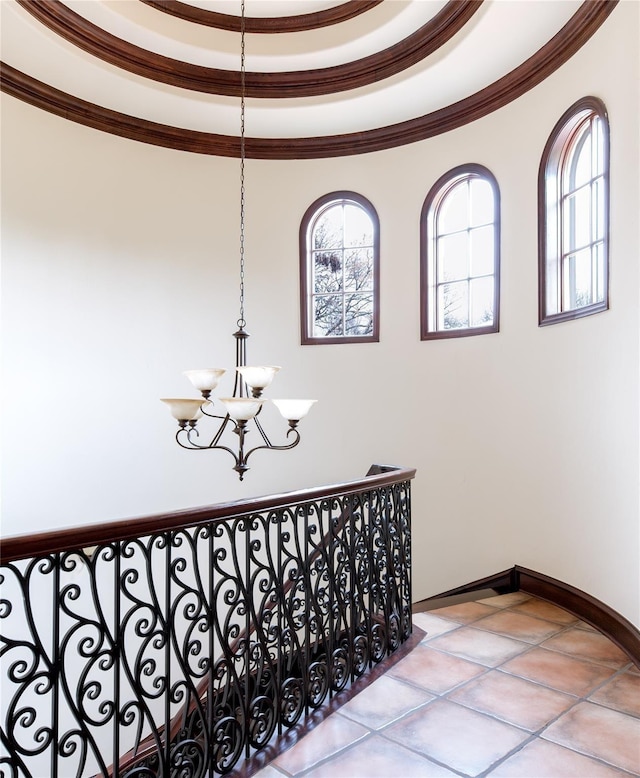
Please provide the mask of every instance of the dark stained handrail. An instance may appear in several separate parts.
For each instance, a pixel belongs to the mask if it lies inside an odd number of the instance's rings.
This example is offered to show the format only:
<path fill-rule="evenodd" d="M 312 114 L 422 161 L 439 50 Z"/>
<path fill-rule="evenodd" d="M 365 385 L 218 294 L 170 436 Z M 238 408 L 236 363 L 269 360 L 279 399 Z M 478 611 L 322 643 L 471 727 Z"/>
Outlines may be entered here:
<path fill-rule="evenodd" d="M 6 563 L 22 559 L 136 538 L 166 530 L 172 530 L 195 526 L 202 523 L 220 520 L 253 512 L 284 507 L 311 500 L 321 499 L 335 495 L 347 495 L 356 493 L 369 487 L 376 488 L 413 479 L 416 472 L 415 468 L 373 465 L 366 477 L 337 484 L 311 488 L 183 510 L 97 524 L 5 537 L 0 540 L 0 563 Z"/>

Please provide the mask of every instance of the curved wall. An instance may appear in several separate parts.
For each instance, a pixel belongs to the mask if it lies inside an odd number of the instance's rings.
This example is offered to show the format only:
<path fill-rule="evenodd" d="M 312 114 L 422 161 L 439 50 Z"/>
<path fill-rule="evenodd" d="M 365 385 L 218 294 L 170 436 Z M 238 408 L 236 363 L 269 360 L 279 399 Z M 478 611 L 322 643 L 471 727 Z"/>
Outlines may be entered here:
<path fill-rule="evenodd" d="M 362 475 L 373 461 L 418 467 L 414 488 L 414 596 L 416 600 L 518 564 L 563 580 L 597 597 L 640 624 L 640 579 L 638 410 L 639 380 L 639 192 L 638 3 L 620 3 L 595 36 L 563 67 L 538 87 L 494 114 L 445 135 L 389 151 L 341 159 L 282 162 L 247 161 L 247 309 L 250 361 L 283 365 L 272 396 L 316 396 L 320 401 L 301 427 L 304 441 L 294 453 L 257 455 L 243 485 L 238 484 L 223 453 L 185 453 L 173 443 L 173 421 L 156 398 L 190 394 L 181 369 L 233 362 L 232 332 L 237 318 L 238 161 L 205 157 L 138 144 L 75 125 L 7 97 L 2 97 L 3 491 L 2 530 L 6 534 L 108 520 L 342 480 Z M 546 329 L 537 326 L 537 173 L 540 154 L 557 118 L 577 99 L 590 93 L 605 100 L 611 124 L 611 311 Z M 443 172 L 466 161 L 487 165 L 500 183 L 502 206 L 502 332 L 480 337 L 428 342 L 419 341 L 419 215 L 428 188 Z M 304 211 L 320 195 L 345 188 L 369 197 L 381 219 L 381 341 L 377 345 L 299 346 L 297 230 Z"/>

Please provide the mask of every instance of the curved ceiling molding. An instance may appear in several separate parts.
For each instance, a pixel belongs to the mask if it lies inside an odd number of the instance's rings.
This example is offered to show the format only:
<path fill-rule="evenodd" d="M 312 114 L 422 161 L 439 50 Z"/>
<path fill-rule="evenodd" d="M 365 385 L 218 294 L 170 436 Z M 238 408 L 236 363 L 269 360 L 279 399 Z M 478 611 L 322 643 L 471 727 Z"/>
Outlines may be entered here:
<path fill-rule="evenodd" d="M 245 78 L 246 96 L 256 98 L 293 98 L 326 95 L 366 86 L 399 73 L 432 54 L 460 30 L 480 7 L 484 0 L 449 0 L 442 10 L 412 34 L 393 46 L 364 58 L 341 65 L 310 70 L 282 72 L 247 72 Z M 19 4 L 39 21 L 58 35 L 90 54 L 117 67 L 158 82 L 198 92 L 238 97 L 240 93 L 240 72 L 202 66 L 181 61 L 152 52 L 128 42 L 109 33 L 85 19 L 58 0 L 16 0 Z"/>
<path fill-rule="evenodd" d="M 314 137 L 266 138 L 246 138 L 246 157 L 266 159 L 306 159 L 345 156 L 383 150 L 422 140 L 457 128 L 482 117 L 514 100 L 549 76 L 579 50 L 604 22 L 614 9 L 619 0 L 586 0 L 556 34 L 532 56 L 505 75 L 484 88 L 462 99 L 419 117 L 363 131 Z M 237 137 L 182 128 L 135 117 L 82 100 L 34 78 L 7 64 L 2 64 L 1 85 L 3 91 L 35 106 L 78 123 L 117 135 L 151 144 L 198 153 L 231 157 L 239 156 L 239 141 Z"/>
<path fill-rule="evenodd" d="M 280 33 L 305 31 L 344 22 L 361 14 L 380 4 L 383 0 L 349 0 L 334 7 L 320 11 L 290 16 L 274 17 L 245 17 L 245 30 L 249 33 Z M 190 5 L 179 0 L 139 0 L 155 9 L 193 23 L 240 33 L 240 16 L 217 12 Z"/>

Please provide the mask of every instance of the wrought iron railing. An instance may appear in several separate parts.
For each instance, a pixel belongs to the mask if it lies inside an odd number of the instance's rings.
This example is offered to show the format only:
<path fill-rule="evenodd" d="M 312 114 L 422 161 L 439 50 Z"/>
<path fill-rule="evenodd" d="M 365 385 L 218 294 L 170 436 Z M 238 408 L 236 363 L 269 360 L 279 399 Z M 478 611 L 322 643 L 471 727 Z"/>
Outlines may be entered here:
<path fill-rule="evenodd" d="M 411 634 L 410 481 L 416 471 L 374 466 L 365 479 L 339 485 L 125 522 L 5 539 L 1 547 L 0 658 L 2 714 L 0 773 L 3 777 L 117 776 L 131 778 L 212 776 L 226 773 L 313 712 L 401 645 Z"/>

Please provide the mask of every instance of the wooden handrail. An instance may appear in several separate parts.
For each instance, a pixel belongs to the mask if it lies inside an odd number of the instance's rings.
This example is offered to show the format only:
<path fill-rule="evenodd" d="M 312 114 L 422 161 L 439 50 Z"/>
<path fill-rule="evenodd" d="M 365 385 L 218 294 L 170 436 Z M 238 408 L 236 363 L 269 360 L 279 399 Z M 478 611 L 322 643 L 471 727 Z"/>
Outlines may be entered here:
<path fill-rule="evenodd" d="M 21 559 L 68 551 L 145 536 L 154 533 L 196 526 L 200 524 L 292 505 L 339 495 L 347 495 L 413 479 L 416 472 L 415 468 L 373 465 L 364 478 L 336 484 L 293 491 L 167 513 L 162 513 L 92 525 L 6 537 L 0 541 L 0 563 L 7 563 Z"/>

